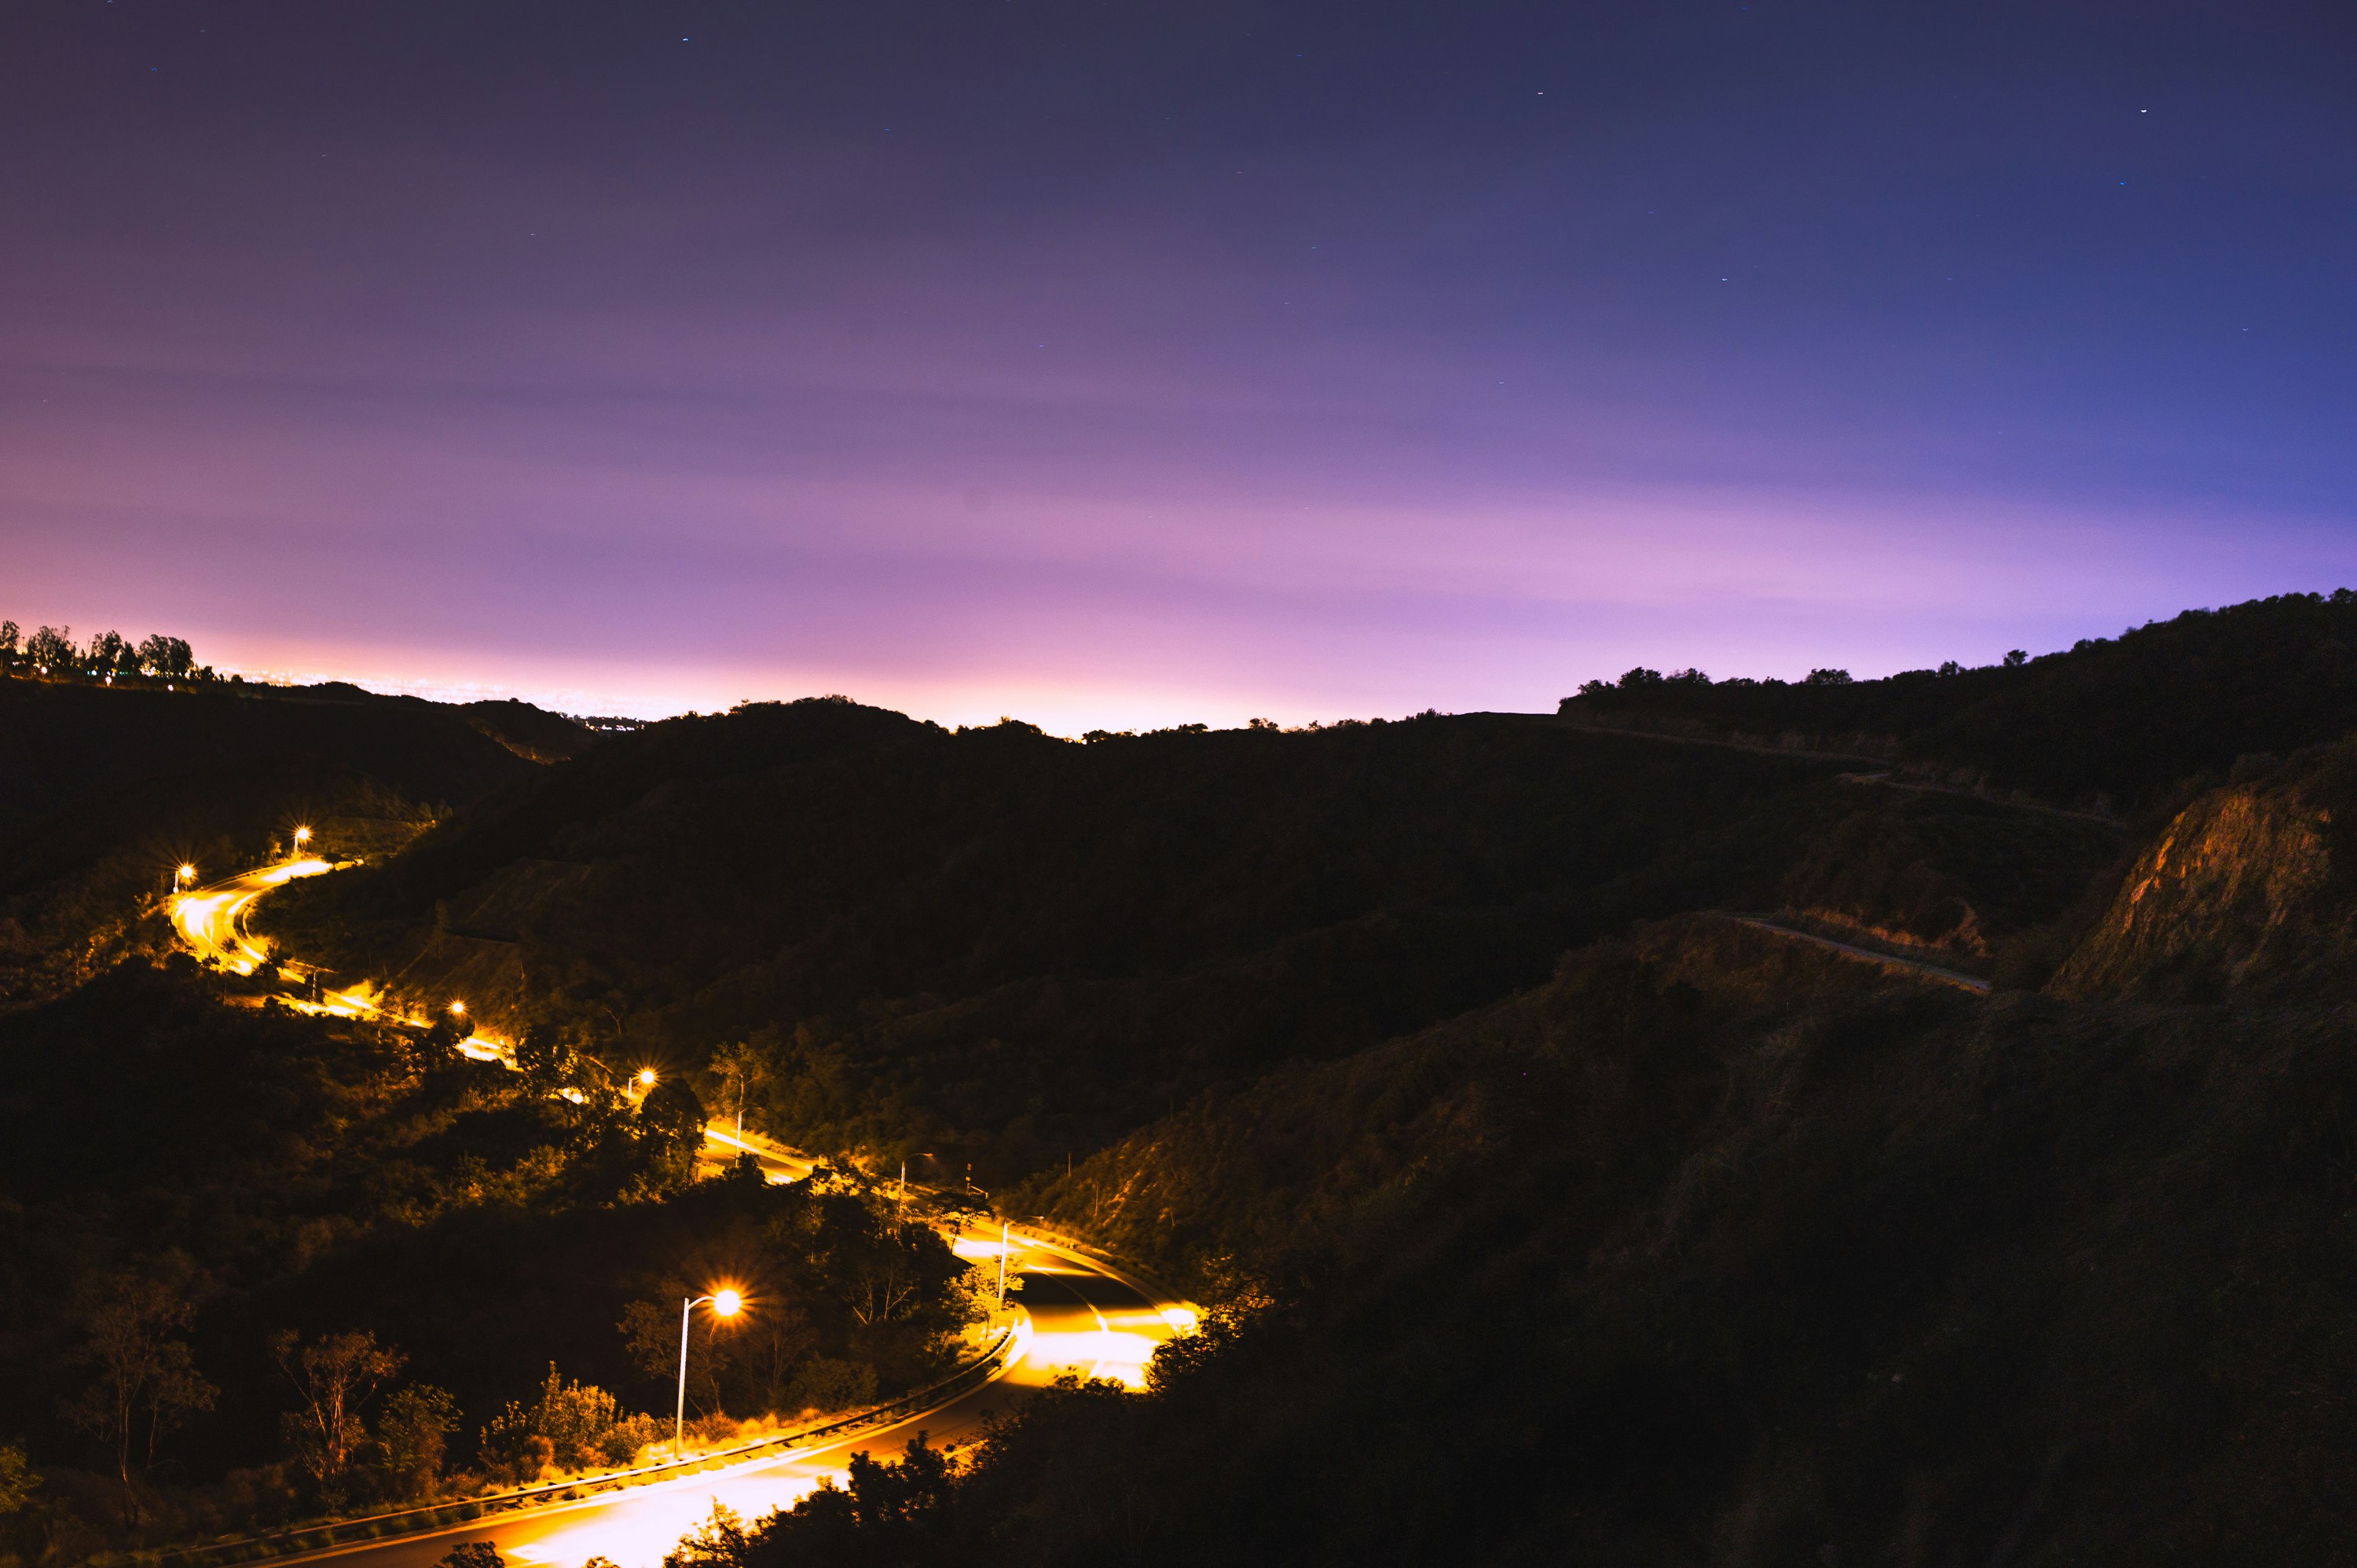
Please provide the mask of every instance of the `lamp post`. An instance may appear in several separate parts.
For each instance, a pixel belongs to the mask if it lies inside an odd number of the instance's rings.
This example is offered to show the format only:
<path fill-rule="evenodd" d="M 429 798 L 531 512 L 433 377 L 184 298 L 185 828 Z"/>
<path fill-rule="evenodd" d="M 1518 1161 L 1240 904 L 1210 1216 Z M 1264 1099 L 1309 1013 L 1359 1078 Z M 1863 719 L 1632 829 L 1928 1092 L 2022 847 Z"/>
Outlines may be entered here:
<path fill-rule="evenodd" d="M 307 826 L 299 826 L 295 831 L 293 836 L 294 847 L 297 855 L 303 854 L 307 845 L 312 835 L 312 830 Z"/>
<path fill-rule="evenodd" d="M 677 1400 L 675 1411 L 674 1454 L 683 1453 L 683 1425 L 684 1387 L 692 1308 L 695 1305 L 710 1303 L 716 1316 L 732 1317 L 741 1307 L 742 1298 L 737 1290 L 725 1289 L 716 1293 L 692 1298 L 683 1298 Z"/>

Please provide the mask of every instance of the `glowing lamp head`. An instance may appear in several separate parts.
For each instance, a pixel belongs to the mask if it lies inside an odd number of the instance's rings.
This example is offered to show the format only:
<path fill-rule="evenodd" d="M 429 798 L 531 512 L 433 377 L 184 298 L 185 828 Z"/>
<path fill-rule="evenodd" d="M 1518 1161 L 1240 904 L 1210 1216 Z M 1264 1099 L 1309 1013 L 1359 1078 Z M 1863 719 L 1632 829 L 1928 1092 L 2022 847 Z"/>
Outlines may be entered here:
<path fill-rule="evenodd" d="M 643 1087 L 651 1087 L 656 1082 L 657 1075 L 654 1069 L 645 1068 L 640 1070 L 637 1076 L 639 1083 Z"/>
<path fill-rule="evenodd" d="M 449 1011 L 453 1015 L 463 1016 L 467 1011 L 466 1004 L 461 1000 L 454 1000 L 449 1005 Z"/>
<path fill-rule="evenodd" d="M 196 874 L 196 868 L 191 864 L 183 864 L 178 868 L 177 875 L 179 879 L 185 881 L 193 879 Z"/>
<path fill-rule="evenodd" d="M 307 826 L 296 829 L 294 835 L 295 842 L 298 844 L 307 842 L 312 835 L 312 831 Z"/>
<path fill-rule="evenodd" d="M 742 1299 L 740 1294 L 733 1289 L 724 1289 L 715 1294 L 712 1304 L 714 1312 L 719 1316 L 727 1317 L 734 1316 L 742 1307 Z"/>

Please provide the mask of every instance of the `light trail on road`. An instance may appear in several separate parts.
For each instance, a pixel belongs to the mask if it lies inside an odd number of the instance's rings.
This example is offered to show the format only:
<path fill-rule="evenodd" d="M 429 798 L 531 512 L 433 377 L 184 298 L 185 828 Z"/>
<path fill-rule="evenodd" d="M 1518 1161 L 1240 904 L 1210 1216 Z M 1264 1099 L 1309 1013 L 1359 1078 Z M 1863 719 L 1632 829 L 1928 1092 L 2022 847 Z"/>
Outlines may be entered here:
<path fill-rule="evenodd" d="M 244 929 L 244 918 L 256 898 L 293 879 L 327 873 L 335 867 L 324 859 L 305 856 L 259 867 L 198 890 L 174 896 L 169 906 L 170 917 L 183 941 L 203 960 L 249 976 L 268 960 L 268 951 Z"/>
<path fill-rule="evenodd" d="M 245 872 L 202 888 L 174 896 L 168 907 L 170 917 L 184 943 L 202 961 L 248 977 L 271 960 L 269 949 L 246 929 L 246 918 L 260 897 L 291 881 L 336 870 L 338 865 L 315 856 L 300 856 Z M 309 1015 L 358 1018 L 392 1018 L 415 1027 L 426 1027 L 431 1020 L 384 1012 L 371 983 L 365 982 L 339 990 L 323 992 L 317 1000 L 288 993 L 276 1000 Z M 509 1059 L 511 1048 L 508 1041 L 479 1027 L 457 1048 L 479 1060 Z"/>

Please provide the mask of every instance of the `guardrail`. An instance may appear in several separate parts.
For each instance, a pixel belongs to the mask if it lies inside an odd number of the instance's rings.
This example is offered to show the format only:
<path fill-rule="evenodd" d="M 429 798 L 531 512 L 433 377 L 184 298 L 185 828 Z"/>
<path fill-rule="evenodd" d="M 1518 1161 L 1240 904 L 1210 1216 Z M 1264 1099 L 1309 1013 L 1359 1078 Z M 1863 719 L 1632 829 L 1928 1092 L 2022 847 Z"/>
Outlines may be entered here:
<path fill-rule="evenodd" d="M 904 1418 L 992 1380 L 1028 1338 L 1017 1325 L 1003 1328 L 981 1352 L 940 1380 L 853 1414 L 694 1455 L 360 1518 L 321 1522 L 263 1535 L 152 1552 L 128 1553 L 107 1560 L 120 1568 L 215 1568 L 436 1531 L 498 1515 L 740 1464 L 759 1455 Z"/>

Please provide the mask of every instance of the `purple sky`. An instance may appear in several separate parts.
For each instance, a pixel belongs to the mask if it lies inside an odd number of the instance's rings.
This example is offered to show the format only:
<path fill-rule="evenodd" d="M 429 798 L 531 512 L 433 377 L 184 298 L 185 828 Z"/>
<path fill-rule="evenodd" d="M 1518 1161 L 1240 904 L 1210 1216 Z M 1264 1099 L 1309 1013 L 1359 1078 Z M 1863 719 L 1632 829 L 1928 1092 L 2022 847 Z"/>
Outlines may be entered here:
<path fill-rule="evenodd" d="M 950 722 L 1025 715 L 1055 729 L 1551 705 L 1582 679 L 1641 663 L 1786 677 L 1828 662 L 1867 673 L 2061 646 L 2196 605 L 2355 583 L 2357 27 L 2341 6 L 1806 5 L 453 5 L 36 0 L 0 19 L 0 608 L 21 622 L 180 633 L 219 664 L 642 714 L 833 690 Z"/>

